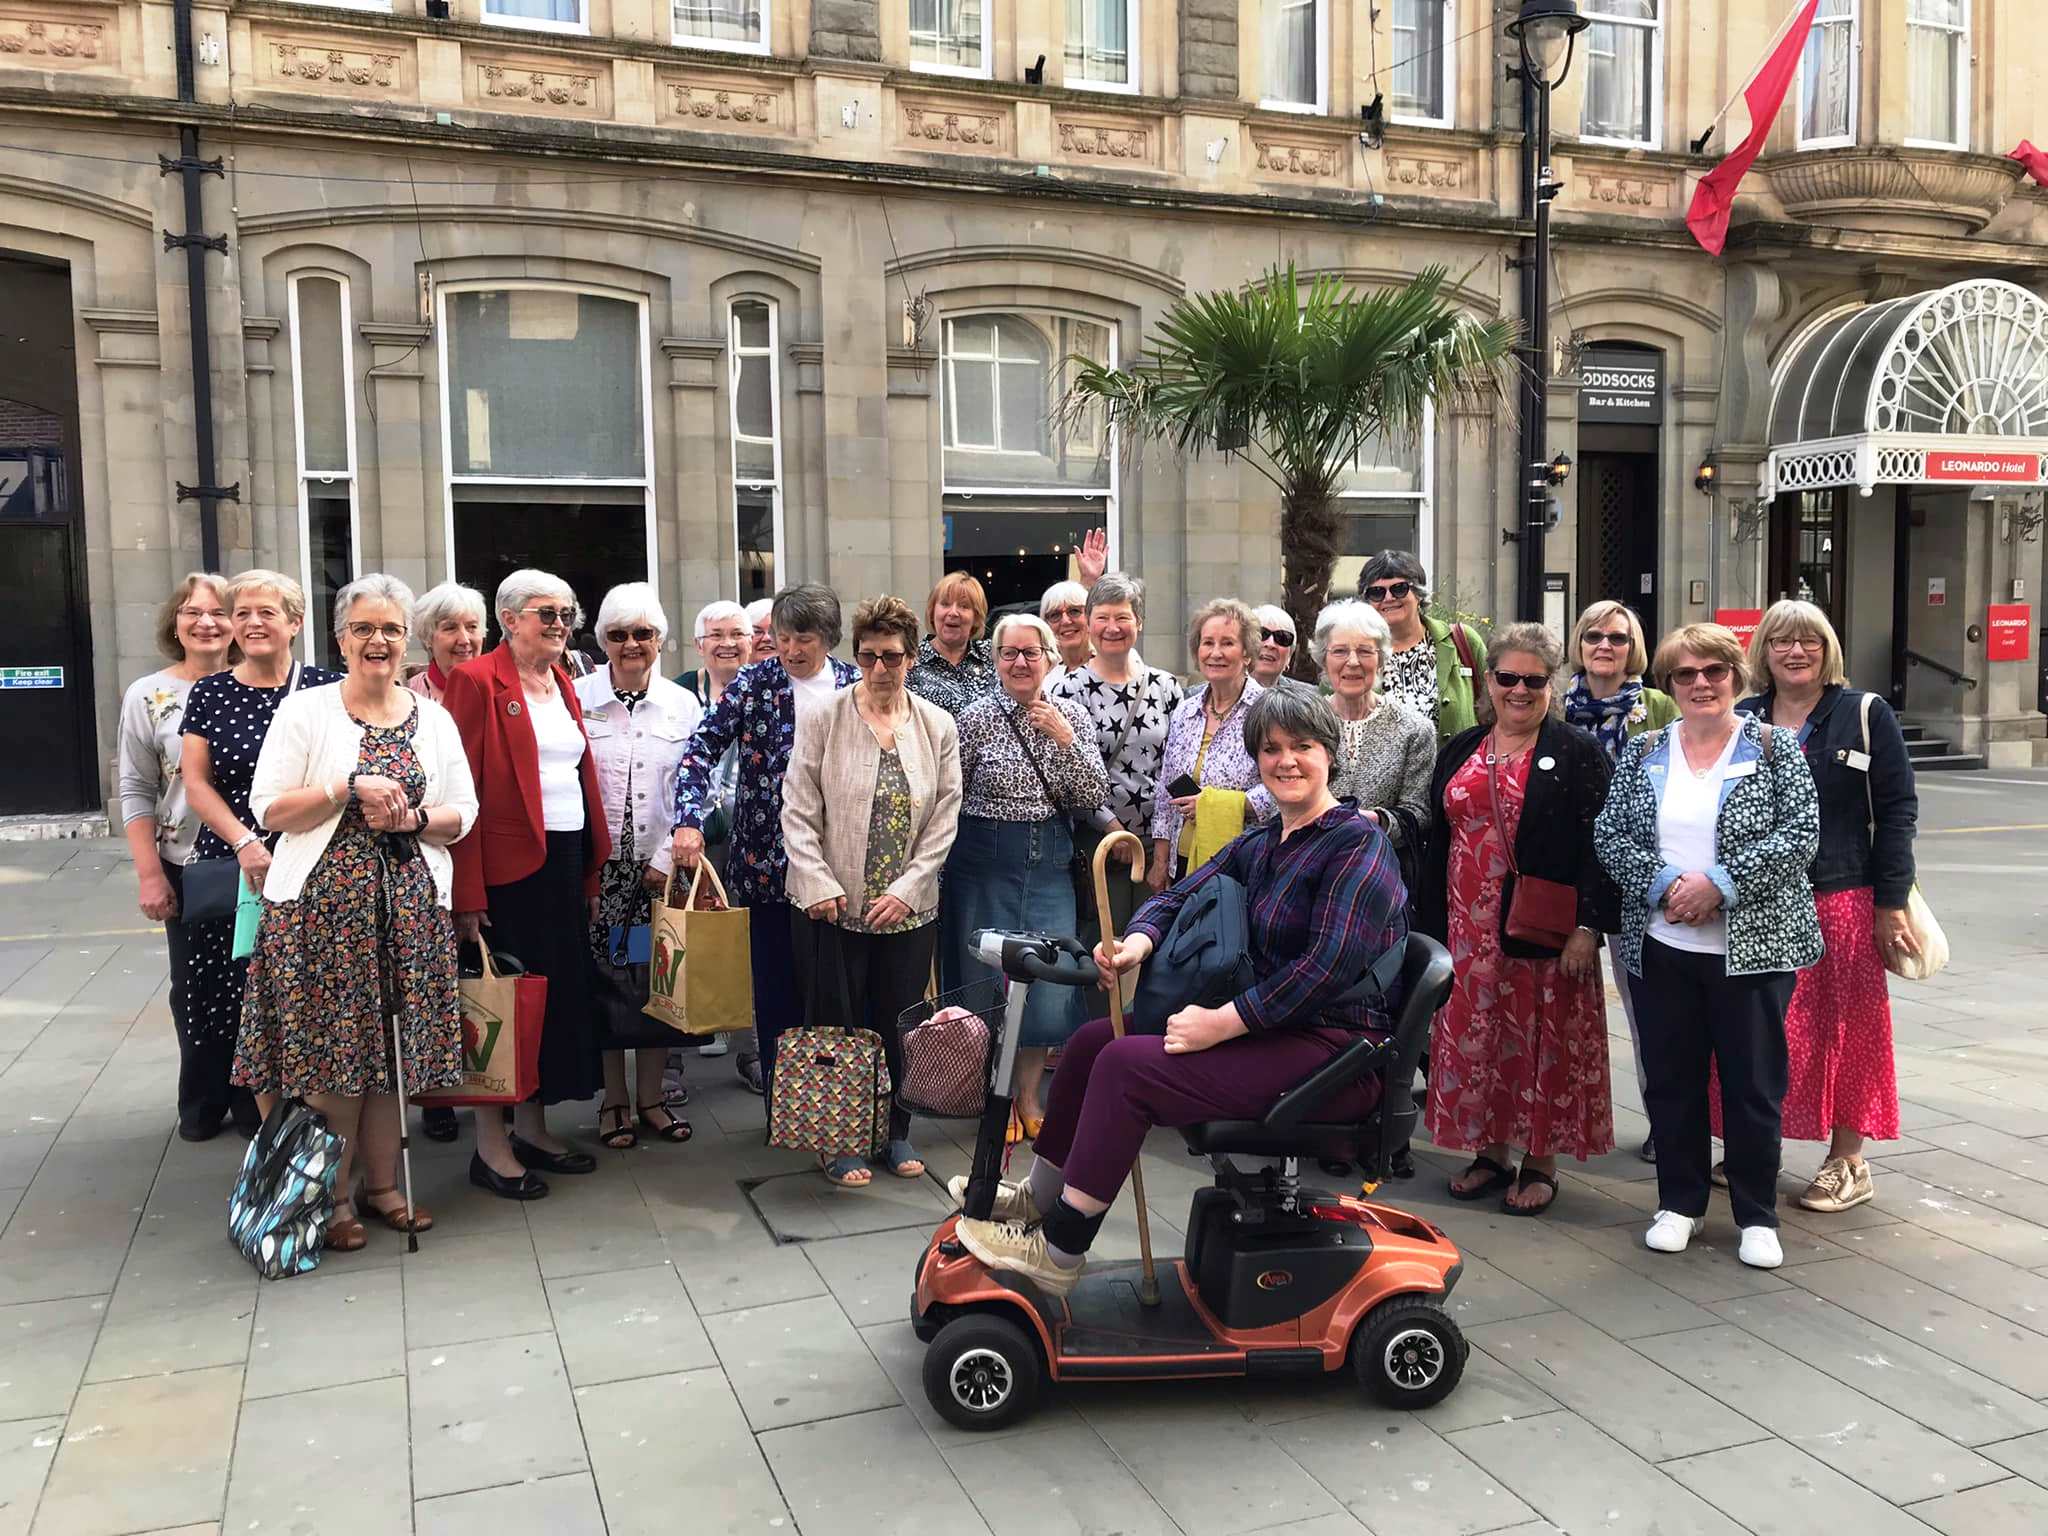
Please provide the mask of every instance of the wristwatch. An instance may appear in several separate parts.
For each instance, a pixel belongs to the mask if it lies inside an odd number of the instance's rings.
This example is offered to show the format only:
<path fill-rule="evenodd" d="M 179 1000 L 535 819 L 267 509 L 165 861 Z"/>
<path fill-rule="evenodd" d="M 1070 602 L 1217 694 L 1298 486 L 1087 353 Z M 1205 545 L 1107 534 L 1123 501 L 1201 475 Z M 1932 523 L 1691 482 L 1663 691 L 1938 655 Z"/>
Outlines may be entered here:
<path fill-rule="evenodd" d="M 250 845 L 260 841 L 259 833 L 247 832 L 244 836 L 231 845 L 231 852 L 238 855 L 241 850 Z"/>

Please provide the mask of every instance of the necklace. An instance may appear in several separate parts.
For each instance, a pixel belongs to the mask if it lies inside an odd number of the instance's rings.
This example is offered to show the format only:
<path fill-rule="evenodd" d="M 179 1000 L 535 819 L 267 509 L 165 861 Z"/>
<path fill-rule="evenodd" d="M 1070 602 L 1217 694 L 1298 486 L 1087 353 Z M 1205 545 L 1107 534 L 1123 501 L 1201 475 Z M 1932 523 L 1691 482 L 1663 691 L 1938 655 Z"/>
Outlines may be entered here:
<path fill-rule="evenodd" d="M 1722 742 L 1714 747 L 1712 755 L 1705 767 L 1693 767 L 1689 753 L 1686 754 L 1686 766 L 1696 779 L 1705 779 L 1718 762 L 1722 751 L 1734 733 L 1731 729 L 1723 738 Z M 1680 736 L 1682 750 L 1691 745 L 1681 729 Z"/>
<path fill-rule="evenodd" d="M 1497 733 L 1490 733 L 1488 738 L 1489 748 L 1484 757 L 1484 763 L 1490 766 L 1497 764 L 1507 764 L 1527 752 L 1534 743 L 1533 737 L 1511 751 L 1504 750 Z"/>

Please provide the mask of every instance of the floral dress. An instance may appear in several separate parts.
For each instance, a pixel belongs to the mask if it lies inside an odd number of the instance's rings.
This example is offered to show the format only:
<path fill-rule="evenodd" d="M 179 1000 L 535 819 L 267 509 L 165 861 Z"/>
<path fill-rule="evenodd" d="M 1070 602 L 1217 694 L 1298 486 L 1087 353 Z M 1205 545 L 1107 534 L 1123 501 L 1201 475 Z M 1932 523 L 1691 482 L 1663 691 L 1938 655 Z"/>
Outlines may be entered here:
<path fill-rule="evenodd" d="M 1450 999 L 1435 1021 L 1429 1055 L 1428 1135 L 1440 1147 L 1475 1151 L 1499 1142 L 1523 1148 L 1532 1156 L 1596 1157 L 1614 1146 L 1604 1004 L 1598 973 L 1576 980 L 1565 975 L 1560 959 L 1518 959 L 1503 954 L 1499 936 L 1503 886 L 1508 874 L 1506 853 L 1518 829 L 1529 768 L 1529 753 L 1499 767 L 1500 806 L 1496 807 L 1486 750 L 1482 747 L 1453 775 L 1445 791 L 1445 814 L 1452 833 L 1447 872 L 1449 945 L 1457 977 Z"/>
<path fill-rule="evenodd" d="M 416 856 L 388 870 L 377 854 L 381 835 L 370 828 L 353 800 L 295 901 L 266 904 L 256 952 L 250 961 L 232 1081 L 255 1090 L 294 1096 L 316 1093 L 351 1095 L 393 1092 L 392 1034 L 384 1010 L 387 975 L 403 1001 L 398 1021 L 408 1095 L 455 1085 L 461 1080 L 461 1041 L 454 929 L 424 858 Z M 417 705 L 402 725 L 381 728 L 355 720 L 364 732 L 356 772 L 391 778 L 403 786 L 409 805 L 420 806 L 427 782 L 412 741 L 418 717 Z M 380 909 L 388 902 L 388 929 L 380 936 Z"/>
<path fill-rule="evenodd" d="M 911 834 L 912 792 L 898 752 L 893 747 L 881 750 L 870 826 L 862 893 L 858 906 L 850 900 L 839 926 L 849 932 L 872 934 L 897 934 L 910 932 L 932 921 L 937 911 L 915 912 L 887 926 L 869 926 L 862 914 L 901 877 L 907 865 Z"/>

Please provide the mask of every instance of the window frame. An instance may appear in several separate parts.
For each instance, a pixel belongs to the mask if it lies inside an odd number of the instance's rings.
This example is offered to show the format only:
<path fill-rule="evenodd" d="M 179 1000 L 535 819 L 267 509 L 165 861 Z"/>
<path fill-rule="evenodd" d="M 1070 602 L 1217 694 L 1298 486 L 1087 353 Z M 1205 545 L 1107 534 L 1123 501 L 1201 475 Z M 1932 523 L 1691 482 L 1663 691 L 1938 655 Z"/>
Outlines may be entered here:
<path fill-rule="evenodd" d="M 761 15 L 761 40 L 758 44 L 706 37 L 681 31 L 677 25 L 675 0 L 665 0 L 671 21 L 671 46 L 694 48 L 755 56 L 772 55 L 773 0 L 759 0 Z"/>
<path fill-rule="evenodd" d="M 649 295 L 598 283 L 521 277 L 437 281 L 434 286 L 435 330 L 443 502 L 443 562 L 446 580 L 459 580 L 455 564 L 455 490 L 458 485 L 605 487 L 638 487 L 642 492 L 647 560 L 646 580 L 659 582 L 652 354 Z M 515 290 L 554 290 L 632 303 L 637 309 L 638 359 L 641 391 L 643 475 L 636 477 L 600 476 L 584 477 L 458 474 L 453 472 L 452 413 L 450 402 L 449 343 L 451 324 L 450 297 L 468 292 L 507 292 Z"/>
<path fill-rule="evenodd" d="M 1270 79 L 1271 59 L 1261 60 L 1267 71 L 1267 80 L 1261 80 L 1262 93 L 1257 102 L 1260 110 L 1327 116 L 1329 111 L 1331 66 L 1329 31 L 1329 0 L 1302 0 L 1313 6 L 1315 12 L 1316 64 L 1316 99 L 1312 104 L 1270 97 L 1263 93 L 1263 87 Z M 1263 26 L 1266 5 L 1286 4 L 1288 0 L 1261 0 L 1261 18 Z"/>
<path fill-rule="evenodd" d="M 1941 23 L 1914 20 L 1908 0 L 1905 24 L 1907 51 L 1906 77 L 1909 88 L 1912 76 L 1911 51 L 1915 31 L 1932 31 L 1947 34 L 1957 39 L 1955 72 L 1953 82 L 1955 97 L 1955 138 L 1945 139 L 1905 136 L 1901 140 L 1903 147 L 1926 148 L 1967 152 L 1971 146 L 1970 120 L 1973 40 L 1975 15 L 1972 0 L 1962 0 L 1962 21 L 1954 27 Z M 1909 95 L 1907 110 L 1908 123 L 1912 118 L 1913 106 Z"/>
<path fill-rule="evenodd" d="M 1426 402 L 1424 418 L 1418 438 L 1418 472 L 1416 489 L 1411 491 L 1351 490 L 1339 489 L 1333 497 L 1341 503 L 1396 503 L 1414 505 L 1417 526 L 1415 554 L 1425 570 L 1433 569 L 1434 539 L 1434 502 L 1437 410 L 1434 402 Z M 1353 507 L 1340 507 L 1342 515 L 1357 515 Z"/>
<path fill-rule="evenodd" d="M 479 0 L 479 21 L 484 25 L 520 30 L 584 37 L 590 37 L 589 0 L 576 0 L 580 20 L 572 23 L 495 14 L 490 10 L 491 0 Z"/>
<path fill-rule="evenodd" d="M 1439 49 L 1438 76 L 1443 110 L 1441 116 L 1411 115 L 1392 107 L 1390 91 L 1389 121 L 1414 126 L 1450 128 L 1455 127 L 1457 109 L 1456 92 L 1457 0 L 1424 0 L 1438 6 L 1442 13 L 1443 46 Z M 1388 6 L 1390 49 L 1392 53 L 1394 6 Z M 1394 71 L 1389 68 L 1390 85 Z"/>
<path fill-rule="evenodd" d="M 1107 486 L 1081 488 L 996 486 L 955 483 L 946 476 L 947 428 L 954 413 L 950 337 L 953 322 L 983 317 L 999 320 L 1012 319 L 1029 325 L 1037 320 L 1076 322 L 1096 326 L 1107 332 L 1108 367 L 1119 367 L 1121 333 L 1115 320 L 1073 309 L 974 305 L 941 314 L 940 361 L 937 384 L 939 419 L 938 437 L 940 514 L 943 519 L 945 501 L 955 497 L 969 501 L 981 496 L 997 502 L 1020 500 L 1102 502 L 1109 569 L 1118 569 L 1121 556 L 1120 518 L 1122 478 L 1118 439 L 1113 426 L 1107 428 L 1107 441 L 1100 454 L 1109 468 Z M 1048 345 L 1048 377 L 1056 378 L 1064 359 L 1056 355 L 1057 345 Z M 1000 394 L 992 396 L 993 416 L 1000 437 Z M 993 367 L 1000 373 L 1001 329 L 998 325 Z M 1057 448 L 1056 429 L 1048 423 L 1048 449 Z M 1010 450 L 969 448 L 974 452 L 1002 453 Z"/>
<path fill-rule="evenodd" d="M 1065 37 L 1062 41 L 1062 79 L 1067 88 L 1108 94 L 1141 95 L 1141 0 L 1121 0 L 1126 18 L 1126 37 L 1127 79 L 1123 82 L 1109 82 L 1075 78 L 1065 73 Z M 1084 17 L 1090 4 L 1108 4 L 1112 0 L 1082 0 Z"/>
<path fill-rule="evenodd" d="M 729 505 L 735 591 L 743 602 L 747 600 L 740 579 L 742 555 L 739 544 L 740 491 L 767 489 L 771 507 L 771 558 L 778 573 L 786 573 L 785 479 L 782 438 L 783 420 L 781 393 L 779 302 L 769 294 L 745 292 L 733 294 L 726 302 L 728 341 L 727 372 L 728 416 L 728 448 L 731 470 Z M 744 359 L 765 356 L 768 362 L 772 481 L 742 477 L 737 446 L 744 435 L 748 442 L 761 441 L 740 431 L 739 402 L 741 366 Z M 738 310 L 742 304 L 761 304 L 768 312 L 768 340 L 765 348 L 742 347 Z"/>
<path fill-rule="evenodd" d="M 1581 13 L 1591 22 L 1586 40 L 1585 86 L 1591 86 L 1591 34 L 1593 27 L 1608 25 L 1649 32 L 1651 84 L 1648 137 L 1631 138 L 1586 132 L 1582 94 L 1580 142 L 1620 147 L 1657 149 L 1662 146 L 1665 128 L 1665 25 L 1670 0 L 1655 0 L 1658 14 L 1652 19 L 1622 17 L 1594 8 L 1607 4 L 1609 0 L 1586 0 Z"/>
<path fill-rule="evenodd" d="M 1846 25 L 1849 33 L 1847 127 L 1845 134 L 1808 137 L 1804 131 L 1804 108 L 1808 79 L 1806 50 L 1802 54 L 1798 78 L 1794 124 L 1795 146 L 1799 151 L 1854 146 L 1859 129 L 1861 56 L 1862 44 L 1861 28 L 1863 0 L 1847 0 L 1850 8 L 1848 17 L 1816 17 L 1812 37 L 1824 37 L 1826 28 Z"/>
<path fill-rule="evenodd" d="M 290 328 L 293 434 L 300 582 L 308 603 L 314 603 L 316 591 L 312 573 L 311 482 L 317 481 L 324 487 L 345 483 L 349 512 L 349 566 L 351 582 L 362 575 L 358 443 L 354 405 L 356 386 L 354 363 L 351 283 L 347 274 L 328 268 L 304 268 L 289 274 L 286 317 Z M 309 470 L 306 465 L 305 375 L 300 318 L 300 286 L 306 280 L 334 282 L 339 288 L 342 390 L 346 468 L 340 470 Z M 301 627 L 301 662 L 314 666 L 318 624 L 310 621 Z"/>
<path fill-rule="evenodd" d="M 911 53 L 909 68 L 914 73 L 987 80 L 993 78 L 993 11 L 995 0 L 981 0 L 980 19 L 980 54 L 982 62 L 978 69 L 934 62 L 921 62 L 914 56 L 918 34 L 908 26 L 910 0 L 903 0 L 906 25 L 906 37 Z"/>

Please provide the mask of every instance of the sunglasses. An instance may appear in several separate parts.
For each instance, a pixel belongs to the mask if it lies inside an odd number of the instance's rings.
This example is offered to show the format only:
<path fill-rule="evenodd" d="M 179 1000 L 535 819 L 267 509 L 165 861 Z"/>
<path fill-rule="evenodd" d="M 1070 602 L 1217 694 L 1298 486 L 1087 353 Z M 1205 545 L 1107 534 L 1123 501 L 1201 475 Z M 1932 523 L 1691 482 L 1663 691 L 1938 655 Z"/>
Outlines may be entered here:
<path fill-rule="evenodd" d="M 1364 589 L 1363 595 L 1368 602 L 1376 603 L 1407 598 L 1414 590 L 1413 584 L 1405 580 L 1381 584 L 1375 584 Z"/>
<path fill-rule="evenodd" d="M 1550 678 L 1547 674 L 1528 674 L 1496 669 L 1491 673 L 1495 683 L 1505 692 L 1520 686 L 1532 692 L 1540 691 L 1549 686 Z"/>
<path fill-rule="evenodd" d="M 553 606 L 537 606 L 519 610 L 524 614 L 530 614 L 536 617 L 543 627 L 551 627 L 560 624 L 566 627 L 573 627 L 578 611 L 575 607 L 558 608 Z"/>
<path fill-rule="evenodd" d="M 855 652 L 855 659 L 863 669 L 870 669 L 879 666 L 887 670 L 896 670 L 903 666 L 908 659 L 907 653 L 903 651 L 878 652 L 870 649 L 862 649 Z"/>
<path fill-rule="evenodd" d="M 1295 643 L 1296 637 L 1294 633 L 1287 630 L 1261 627 L 1260 633 L 1262 640 L 1286 648 L 1291 648 Z"/>
<path fill-rule="evenodd" d="M 1711 685 L 1719 685 L 1730 677 L 1733 669 L 1727 663 L 1712 663 L 1701 666 L 1674 667 L 1669 674 L 1669 681 L 1678 688 L 1691 687 L 1696 681 L 1703 679 Z"/>
<path fill-rule="evenodd" d="M 1048 610 L 1042 616 L 1048 620 L 1069 620 L 1086 618 L 1086 609 L 1081 605 L 1069 605 Z"/>
<path fill-rule="evenodd" d="M 1605 643 L 1615 647 L 1625 647 L 1631 643 L 1631 637 L 1627 632 L 1590 630 L 1583 635 L 1583 643 L 1590 645 Z"/>
<path fill-rule="evenodd" d="M 607 631 L 606 638 L 612 644 L 624 644 L 630 641 L 644 644 L 655 639 L 658 632 L 653 628 L 646 626 L 629 628 L 612 628 Z"/>

